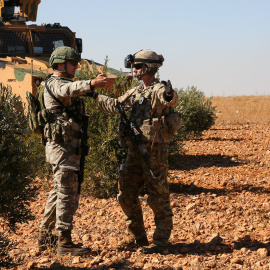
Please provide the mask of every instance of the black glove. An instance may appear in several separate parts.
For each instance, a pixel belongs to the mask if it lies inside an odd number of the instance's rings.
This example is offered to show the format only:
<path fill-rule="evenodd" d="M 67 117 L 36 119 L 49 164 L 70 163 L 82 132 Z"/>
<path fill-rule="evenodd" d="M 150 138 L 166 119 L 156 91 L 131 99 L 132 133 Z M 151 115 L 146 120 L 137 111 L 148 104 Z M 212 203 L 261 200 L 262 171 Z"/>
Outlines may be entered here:
<path fill-rule="evenodd" d="M 165 89 L 165 97 L 166 101 L 171 101 L 173 96 L 173 90 L 170 80 L 166 81 L 162 81 L 163 85 L 164 83 Z"/>
<path fill-rule="evenodd" d="M 93 90 L 94 91 L 89 92 L 85 94 L 84 95 L 84 96 L 91 97 L 95 100 L 96 100 L 97 96 L 98 98 L 99 93 Z"/>

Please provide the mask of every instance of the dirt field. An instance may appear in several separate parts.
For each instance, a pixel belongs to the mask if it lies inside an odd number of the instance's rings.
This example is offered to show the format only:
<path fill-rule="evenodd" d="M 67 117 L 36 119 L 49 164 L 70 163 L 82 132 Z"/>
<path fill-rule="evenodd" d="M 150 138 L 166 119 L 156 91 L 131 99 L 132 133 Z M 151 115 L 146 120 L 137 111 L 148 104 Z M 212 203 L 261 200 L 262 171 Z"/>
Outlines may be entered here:
<path fill-rule="evenodd" d="M 41 220 L 47 196 L 48 190 L 41 189 L 35 201 L 30 205 L 36 220 L 20 225 L 16 235 L 9 233 L 0 219 L 0 230 L 16 244 L 9 249 L 10 254 L 19 265 L 12 269 L 67 269 L 71 270 L 80 269 L 212 269 L 270 269 L 270 225 L 269 221 L 270 195 L 270 121 L 265 122 L 265 118 L 270 116 L 265 115 L 263 124 L 258 118 L 256 124 L 246 121 L 246 116 L 237 119 L 243 124 L 226 125 L 226 116 L 222 119 L 220 114 L 216 125 L 206 132 L 201 139 L 185 142 L 186 154 L 174 157 L 176 161 L 169 171 L 169 178 L 171 194 L 171 203 L 174 215 L 174 227 L 171 237 L 171 246 L 159 253 L 151 249 L 138 248 L 122 250 L 118 250 L 118 243 L 124 238 L 125 218 L 115 198 L 109 200 L 86 197 L 82 196 L 79 209 L 76 214 L 74 224 L 73 239 L 75 243 L 81 243 L 85 246 L 92 248 L 92 255 L 83 258 L 67 256 L 60 258 L 56 257 L 54 247 L 40 254 L 37 249 L 38 226 Z M 155 226 L 152 212 L 146 203 L 147 195 L 141 198 L 149 241 L 152 243 L 152 236 Z M 233 115 L 228 114 L 233 122 Z M 220 103 L 226 108 L 225 102 Z M 263 104 L 266 99 L 260 99 Z M 219 108 L 220 113 L 225 112 Z"/>
<path fill-rule="evenodd" d="M 234 124 L 257 123 L 255 124 L 262 123 L 270 123 L 270 96 L 238 96 L 236 97 L 213 97 L 212 102 L 214 107 L 215 105 L 218 118 L 216 122 L 218 124 Z"/>
<path fill-rule="evenodd" d="M 270 269 L 270 259 L 267 254 L 270 250 L 270 226 L 269 222 L 270 194 L 270 178 L 269 174 L 270 160 L 270 124 L 246 125 L 216 125 L 204 135 L 202 139 L 186 142 L 186 155 L 177 157 L 178 161 L 174 167 L 170 169 L 170 177 L 171 200 L 174 216 L 174 228 L 171 238 L 171 246 L 167 249 L 160 253 L 152 253 L 152 250 L 144 250 L 140 248 L 127 250 L 117 250 L 117 243 L 123 239 L 124 217 L 118 204 L 114 198 L 107 200 L 81 197 L 80 206 L 75 218 L 73 236 L 74 241 L 83 244 L 92 248 L 93 252 L 91 256 L 84 258 L 65 256 L 61 258 L 56 258 L 54 248 L 39 254 L 36 245 L 39 224 L 41 220 L 48 190 L 41 190 L 36 200 L 31 206 L 36 220 L 20 226 L 16 236 L 5 232 L 16 244 L 9 252 L 17 261 L 21 260 L 21 265 L 13 269 L 190 269 Z M 154 229 L 153 214 L 147 205 L 146 196 L 141 198 L 148 236 L 151 243 Z"/>

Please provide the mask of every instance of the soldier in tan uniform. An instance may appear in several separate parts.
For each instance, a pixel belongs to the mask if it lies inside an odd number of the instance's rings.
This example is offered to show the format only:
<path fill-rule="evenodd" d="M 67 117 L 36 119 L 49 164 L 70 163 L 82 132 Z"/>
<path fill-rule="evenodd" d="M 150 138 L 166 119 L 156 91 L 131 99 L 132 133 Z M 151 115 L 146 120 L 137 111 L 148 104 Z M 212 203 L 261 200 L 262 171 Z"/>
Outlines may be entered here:
<path fill-rule="evenodd" d="M 58 47 L 52 54 L 49 61 L 51 66 L 54 70 L 53 74 L 46 78 L 45 82 L 44 97 L 44 104 L 46 109 L 51 115 L 53 120 L 46 124 L 44 128 L 44 137 L 46 141 L 46 159 L 52 166 L 54 177 L 54 185 L 49 194 L 40 228 L 38 243 L 40 250 L 46 249 L 46 236 L 51 234 L 52 229 L 55 227 L 58 234 L 58 245 L 57 252 L 58 256 L 70 253 L 73 255 L 82 255 L 88 253 L 90 249 L 81 247 L 74 244 L 71 239 L 71 235 L 73 216 L 78 207 L 79 198 L 78 189 L 78 173 L 80 169 L 80 154 L 82 150 L 80 146 L 82 117 L 84 113 L 84 107 L 83 100 L 79 97 L 84 94 L 93 95 L 94 93 L 93 88 L 96 87 L 112 89 L 114 83 L 103 74 L 101 74 L 92 80 L 76 81 L 72 80 L 78 67 L 78 63 L 81 59 L 80 54 L 72 48 L 63 46 L 65 47 Z"/>
<path fill-rule="evenodd" d="M 149 158 L 150 165 L 155 178 L 151 174 L 139 151 L 137 146 L 132 142 L 129 143 L 126 163 L 120 166 L 119 189 L 119 193 L 117 198 L 126 216 L 128 223 L 128 233 L 125 240 L 122 244 L 136 244 L 140 246 L 148 246 L 149 244 L 143 220 L 143 216 L 141 206 L 138 198 L 144 183 L 149 193 L 147 201 L 154 213 L 156 228 L 153 237 L 153 241 L 156 246 L 161 247 L 167 246 L 173 225 L 168 184 L 167 179 L 168 164 L 167 157 L 167 144 L 172 138 L 174 130 L 179 124 L 179 117 L 176 122 L 170 125 L 166 117 L 173 113 L 173 108 L 178 102 L 178 95 L 172 88 L 168 89 L 168 85 L 155 79 L 155 74 L 164 61 L 163 57 L 150 50 L 142 50 L 133 55 L 129 55 L 126 59 L 134 70 L 135 75 L 143 84 L 129 90 L 122 96 L 116 99 L 101 95 L 94 94 L 100 110 L 111 113 L 118 113 L 117 104 L 119 101 L 125 111 L 130 111 L 130 121 L 140 133 L 140 140 L 146 147 Z"/>

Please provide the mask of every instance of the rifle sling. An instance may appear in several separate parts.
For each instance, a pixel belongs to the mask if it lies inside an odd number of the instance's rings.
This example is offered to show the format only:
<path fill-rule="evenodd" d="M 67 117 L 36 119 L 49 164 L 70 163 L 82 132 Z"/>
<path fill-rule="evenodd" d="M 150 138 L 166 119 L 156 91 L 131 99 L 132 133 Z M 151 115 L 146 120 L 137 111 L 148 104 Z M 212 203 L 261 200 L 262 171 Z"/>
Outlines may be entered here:
<path fill-rule="evenodd" d="M 63 111 L 67 111 L 65 112 L 70 113 L 72 112 L 66 107 L 64 105 L 57 97 L 54 97 L 56 96 L 52 93 L 47 84 L 47 80 L 53 75 L 51 74 L 47 76 L 45 80 L 45 85 L 46 89 L 52 98 L 63 107 Z"/>

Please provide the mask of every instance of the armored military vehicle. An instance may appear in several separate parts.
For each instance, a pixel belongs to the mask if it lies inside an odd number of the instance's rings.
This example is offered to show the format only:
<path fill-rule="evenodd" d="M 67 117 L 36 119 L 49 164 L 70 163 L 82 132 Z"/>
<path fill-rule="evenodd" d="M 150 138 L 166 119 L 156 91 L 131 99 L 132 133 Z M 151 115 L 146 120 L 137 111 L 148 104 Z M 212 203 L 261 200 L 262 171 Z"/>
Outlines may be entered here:
<path fill-rule="evenodd" d="M 39 84 L 48 74 L 52 72 L 48 62 L 51 53 L 59 46 L 69 46 L 82 53 L 82 39 L 76 37 L 74 33 L 67 27 L 62 26 L 58 23 L 37 25 L 27 25 L 26 21 L 36 21 L 38 6 L 42 0 L 0 0 L 0 83 L 6 86 L 10 86 L 15 94 L 20 95 L 23 101 L 26 102 L 26 92 L 28 91 L 35 95 Z M 80 64 L 88 64 L 90 71 L 92 62 L 84 58 Z M 110 68 L 108 76 L 116 77 L 112 74 L 118 71 Z M 97 68 L 101 69 L 102 65 L 95 63 Z"/>

